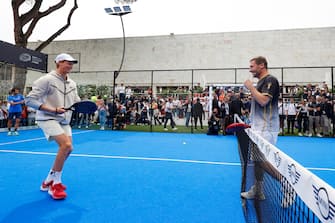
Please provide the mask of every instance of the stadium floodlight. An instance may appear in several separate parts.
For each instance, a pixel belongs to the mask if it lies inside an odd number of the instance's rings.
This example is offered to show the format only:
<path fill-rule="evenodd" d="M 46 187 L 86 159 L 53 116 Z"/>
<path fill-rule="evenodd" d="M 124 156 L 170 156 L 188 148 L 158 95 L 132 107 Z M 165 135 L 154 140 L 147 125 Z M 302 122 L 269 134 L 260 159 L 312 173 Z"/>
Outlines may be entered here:
<path fill-rule="evenodd" d="M 128 14 L 132 12 L 130 6 L 128 5 L 124 5 L 120 6 L 115 6 L 111 8 L 106 8 L 104 9 L 107 14 L 110 15 L 115 15 L 120 17 L 122 27 L 123 35 L 123 48 L 121 61 L 119 69 L 116 71 L 114 71 L 113 84 L 113 100 L 115 100 L 115 96 L 116 80 L 122 68 L 124 60 L 125 55 L 126 43 L 125 33 L 123 21 L 122 16 Z M 131 1 L 130 3 L 132 3 Z"/>
<path fill-rule="evenodd" d="M 130 6 L 128 5 L 125 5 L 121 6 L 115 6 L 111 8 L 105 8 L 105 12 L 110 15 L 114 15 L 121 16 L 128 14 L 132 12 Z"/>

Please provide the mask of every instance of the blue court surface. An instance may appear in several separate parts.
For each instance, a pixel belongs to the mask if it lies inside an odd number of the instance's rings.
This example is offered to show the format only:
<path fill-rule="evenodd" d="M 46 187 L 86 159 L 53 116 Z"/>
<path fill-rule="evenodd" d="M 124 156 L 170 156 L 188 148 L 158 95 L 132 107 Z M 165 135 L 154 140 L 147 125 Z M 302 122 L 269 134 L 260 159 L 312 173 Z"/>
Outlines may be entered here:
<path fill-rule="evenodd" d="M 74 151 L 66 162 L 62 178 L 67 187 L 68 198 L 61 201 L 55 201 L 45 192 L 38 191 L 40 184 L 47 174 L 53 162 L 57 149 L 56 143 L 45 140 L 41 130 L 20 131 L 20 136 L 8 136 L 4 133 L 0 133 L 0 147 L 1 167 L 0 189 L 1 197 L 0 223 L 24 222 L 45 223 L 51 222 L 74 223 L 110 222 L 153 223 L 159 222 L 186 223 L 208 222 L 212 223 L 223 222 L 244 222 L 241 205 L 240 196 L 241 167 L 239 162 L 237 141 L 234 136 L 209 136 L 202 134 L 153 133 L 118 131 L 85 131 L 74 130 Z M 279 137 L 278 147 L 325 180 L 334 187 L 335 183 L 334 171 L 335 139 L 326 139 L 290 137 Z"/>

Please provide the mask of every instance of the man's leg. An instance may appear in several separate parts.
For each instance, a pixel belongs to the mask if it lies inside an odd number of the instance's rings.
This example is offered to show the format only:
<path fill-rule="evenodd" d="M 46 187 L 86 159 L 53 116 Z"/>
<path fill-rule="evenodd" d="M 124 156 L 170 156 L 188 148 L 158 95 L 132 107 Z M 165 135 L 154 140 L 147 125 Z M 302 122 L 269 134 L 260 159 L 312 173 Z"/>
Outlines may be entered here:
<path fill-rule="evenodd" d="M 63 167 L 66 160 L 72 151 L 72 139 L 71 137 L 64 134 L 60 134 L 62 135 L 55 136 L 54 138 L 57 143 L 59 147 L 53 166 L 49 173 L 47 178 L 45 182 L 49 183 L 49 188 L 48 193 L 55 199 L 64 199 L 67 195 L 64 190 L 67 188 L 62 184 L 62 183 L 61 179 Z"/>

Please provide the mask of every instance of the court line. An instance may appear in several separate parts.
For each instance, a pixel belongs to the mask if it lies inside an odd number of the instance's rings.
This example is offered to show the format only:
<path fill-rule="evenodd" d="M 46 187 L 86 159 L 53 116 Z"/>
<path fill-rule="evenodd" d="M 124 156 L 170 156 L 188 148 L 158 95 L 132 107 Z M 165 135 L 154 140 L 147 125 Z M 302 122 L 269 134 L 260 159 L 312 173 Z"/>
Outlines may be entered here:
<path fill-rule="evenodd" d="M 46 138 L 44 137 L 38 137 L 40 138 L 35 138 L 23 140 L 13 141 L 8 142 L 0 143 L 0 146 L 6 145 L 10 145 L 15 144 L 27 142 L 36 141 L 41 140 Z M 72 133 L 74 135 L 86 133 L 94 131 L 97 131 L 95 130 L 88 130 L 84 131 Z"/>
<path fill-rule="evenodd" d="M 178 159 L 160 158 L 144 157 L 124 156 L 101 155 L 94 154 L 72 154 L 69 156 L 78 157 L 98 158 L 109 159 L 118 159 L 137 160 L 158 161 L 176 162 L 187 163 L 207 164 L 214 165 L 219 165 L 236 166 L 240 166 L 240 163 L 221 162 L 213 161 L 194 160 Z M 54 156 L 58 153 L 44 152 L 25 151 L 13 150 L 0 150 L 0 152 L 5 153 L 27 154 L 40 155 L 50 155 Z"/>
<path fill-rule="evenodd" d="M 72 154 L 69 156 L 78 157 L 98 158 L 109 159 L 118 159 L 137 160 L 158 161 L 176 162 L 185 163 L 207 164 L 212 165 L 216 165 L 235 166 L 241 166 L 241 164 L 239 163 L 225 162 L 212 161 L 194 160 L 178 159 L 162 158 L 145 157 L 123 156 L 102 155 L 94 154 Z M 23 151 L 15 150 L 0 150 L 0 152 L 5 153 L 29 154 L 40 155 L 50 155 L 54 156 L 58 153 L 44 152 Z M 322 168 L 310 167 L 306 167 L 306 169 L 310 170 L 329 171 L 334 171 L 335 173 L 335 168 Z"/>

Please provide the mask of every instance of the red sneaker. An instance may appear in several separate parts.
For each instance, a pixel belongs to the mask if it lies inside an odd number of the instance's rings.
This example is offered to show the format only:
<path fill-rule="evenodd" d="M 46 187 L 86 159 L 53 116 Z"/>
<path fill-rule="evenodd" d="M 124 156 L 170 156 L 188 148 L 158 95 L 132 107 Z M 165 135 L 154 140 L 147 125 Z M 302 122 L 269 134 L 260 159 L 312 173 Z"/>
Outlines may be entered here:
<path fill-rule="evenodd" d="M 45 192 L 49 190 L 49 188 L 53 183 L 52 179 L 51 181 L 48 182 L 44 181 L 42 183 L 40 187 L 40 190 Z M 64 191 L 65 189 L 66 191 L 66 186 L 63 184 L 61 184 L 61 185 Z"/>
<path fill-rule="evenodd" d="M 52 198 L 57 200 L 61 199 L 65 199 L 67 195 L 65 191 L 64 191 L 66 187 L 60 183 L 56 184 L 54 184 L 49 187 L 48 193 L 50 194 Z"/>
<path fill-rule="evenodd" d="M 52 185 L 53 181 L 48 182 L 44 181 L 43 181 L 40 187 L 41 192 L 42 191 L 46 191 L 44 192 L 48 191 L 50 186 Z"/>

